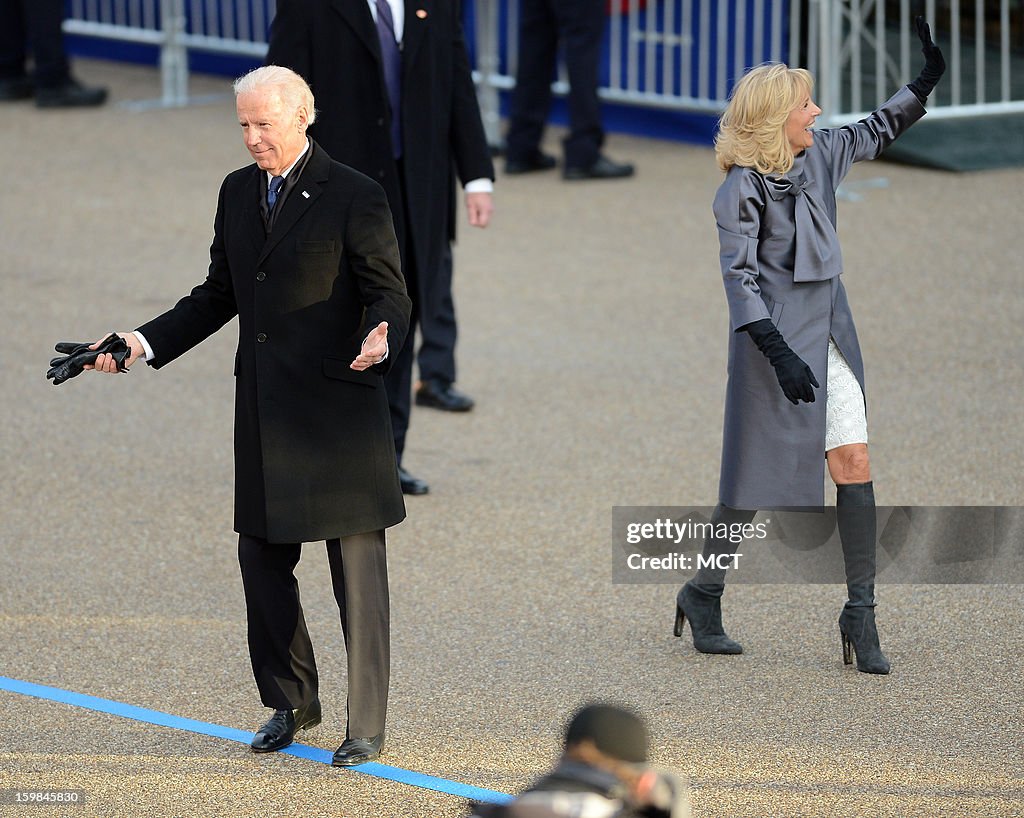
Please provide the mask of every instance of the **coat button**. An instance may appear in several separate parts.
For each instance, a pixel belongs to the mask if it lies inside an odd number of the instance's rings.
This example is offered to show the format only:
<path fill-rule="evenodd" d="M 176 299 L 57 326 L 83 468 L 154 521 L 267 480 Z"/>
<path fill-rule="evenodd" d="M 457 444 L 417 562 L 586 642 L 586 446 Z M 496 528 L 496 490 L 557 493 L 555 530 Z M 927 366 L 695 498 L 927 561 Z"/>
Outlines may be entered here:
<path fill-rule="evenodd" d="M 256 276 L 256 280 L 260 282 L 264 281 L 266 277 L 266 276 L 265 272 L 261 271 L 259 271 Z"/>
<path fill-rule="evenodd" d="M 382 180 L 385 176 L 385 171 L 382 169 L 378 171 L 378 177 Z"/>
<path fill-rule="evenodd" d="M 379 127 L 383 127 L 385 122 L 384 117 L 383 119 L 382 117 L 377 119 L 377 124 Z"/>
<path fill-rule="evenodd" d="M 257 342 L 260 343 L 264 343 L 267 339 L 267 335 L 264 333 L 259 333 L 256 338 Z"/>

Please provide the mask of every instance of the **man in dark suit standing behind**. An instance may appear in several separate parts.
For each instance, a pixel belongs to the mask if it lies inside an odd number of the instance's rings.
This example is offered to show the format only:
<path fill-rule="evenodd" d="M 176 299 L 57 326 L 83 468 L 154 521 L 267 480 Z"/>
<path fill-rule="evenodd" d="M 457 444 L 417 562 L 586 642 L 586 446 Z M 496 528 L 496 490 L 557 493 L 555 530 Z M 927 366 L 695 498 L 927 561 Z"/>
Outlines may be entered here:
<path fill-rule="evenodd" d="M 235 83 L 237 113 L 246 145 L 256 163 L 229 174 L 221 187 L 208 277 L 169 311 L 123 336 L 131 351 L 126 366 L 143 357 L 155 370 L 173 361 L 238 315 L 239 342 L 235 360 L 235 526 L 246 602 L 250 656 L 261 700 L 276 712 L 253 737 L 253 752 L 270 752 L 290 745 L 296 732 L 321 722 L 317 670 L 293 572 L 304 541 L 325 540 L 348 656 L 348 720 L 346 738 L 333 757 L 335 765 L 348 766 L 377 758 L 383 741 L 389 676 L 389 611 L 384 529 L 405 518 L 382 377 L 391 362 L 388 351 L 403 344 L 411 307 L 400 272 L 398 247 L 385 194 L 377 183 L 335 161 L 305 134 L 315 115 L 312 93 L 302 78 L 286 68 L 268 67 L 252 71 Z M 117 363 L 105 353 L 94 362 L 98 372 L 117 373 Z"/>
<path fill-rule="evenodd" d="M 379 181 L 387 193 L 401 249 L 403 270 L 413 305 L 413 320 L 404 348 L 393 350 L 397 359 L 386 379 L 403 492 L 424 495 L 429 487 L 401 467 L 411 405 L 415 323 L 419 322 L 425 343 L 419 359 L 421 382 L 416 403 L 459 412 L 470 408 L 473 401 L 453 388 L 455 327 L 451 296 L 450 242 L 454 234 L 454 202 L 451 196 L 452 166 L 465 187 L 465 201 L 471 226 L 487 227 L 492 209 L 491 195 L 494 172 L 473 83 L 458 14 L 459 3 L 451 0 L 279 0 L 271 27 L 267 63 L 288 66 L 306 78 L 315 91 L 321 112 L 312 133 L 333 157 Z"/>

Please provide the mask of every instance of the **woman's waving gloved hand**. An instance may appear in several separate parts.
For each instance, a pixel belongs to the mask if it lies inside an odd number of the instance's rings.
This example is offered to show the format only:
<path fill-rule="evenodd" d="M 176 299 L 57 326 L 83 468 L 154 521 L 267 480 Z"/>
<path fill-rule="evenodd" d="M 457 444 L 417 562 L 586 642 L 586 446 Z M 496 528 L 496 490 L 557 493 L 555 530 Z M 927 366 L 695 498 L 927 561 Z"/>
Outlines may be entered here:
<path fill-rule="evenodd" d="M 929 24 L 919 15 L 915 20 L 915 26 L 922 45 L 922 52 L 925 58 L 925 64 L 917 78 L 910 82 L 908 86 L 923 104 L 947 68 L 941 51 L 932 39 Z"/>

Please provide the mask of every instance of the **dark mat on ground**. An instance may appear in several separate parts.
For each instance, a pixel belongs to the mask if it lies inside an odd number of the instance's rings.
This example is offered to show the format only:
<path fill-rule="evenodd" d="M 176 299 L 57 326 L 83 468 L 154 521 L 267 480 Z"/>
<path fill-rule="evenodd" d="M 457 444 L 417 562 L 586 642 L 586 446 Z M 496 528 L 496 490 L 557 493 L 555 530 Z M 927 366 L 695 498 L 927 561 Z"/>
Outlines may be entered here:
<path fill-rule="evenodd" d="M 925 120 L 915 125 L 883 154 L 884 159 L 905 164 L 954 171 L 971 171 L 1024 166 L 1024 114 L 1003 114 L 999 115 L 929 120 Z"/>

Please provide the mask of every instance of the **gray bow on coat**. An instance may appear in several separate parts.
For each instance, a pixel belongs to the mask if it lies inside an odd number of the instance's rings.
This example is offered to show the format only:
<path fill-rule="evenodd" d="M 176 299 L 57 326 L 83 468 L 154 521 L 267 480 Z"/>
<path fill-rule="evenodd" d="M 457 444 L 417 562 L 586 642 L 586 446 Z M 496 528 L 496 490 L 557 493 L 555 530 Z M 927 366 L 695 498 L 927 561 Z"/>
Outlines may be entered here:
<path fill-rule="evenodd" d="M 835 228 L 823 206 L 811 193 L 812 180 L 802 174 L 798 179 L 794 180 L 784 177 L 765 177 L 769 193 L 775 201 L 781 201 L 786 194 L 795 198 L 795 239 L 794 282 L 824 281 L 839 275 L 843 269 L 841 250 Z"/>

